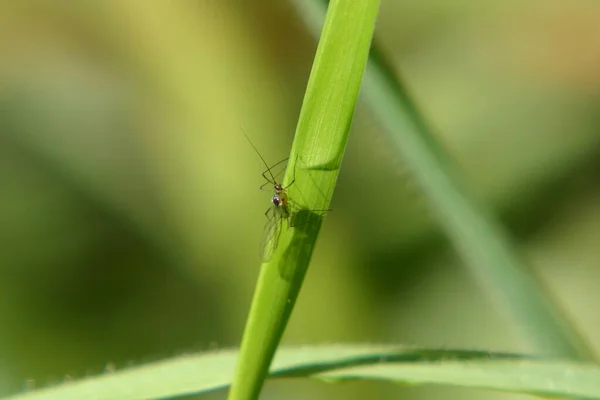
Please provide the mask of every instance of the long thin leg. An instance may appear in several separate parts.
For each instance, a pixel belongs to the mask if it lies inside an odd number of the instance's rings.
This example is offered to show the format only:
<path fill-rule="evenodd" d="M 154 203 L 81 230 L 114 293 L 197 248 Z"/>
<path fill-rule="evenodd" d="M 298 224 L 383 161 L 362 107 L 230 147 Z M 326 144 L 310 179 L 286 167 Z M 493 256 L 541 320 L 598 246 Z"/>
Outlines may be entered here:
<path fill-rule="evenodd" d="M 268 170 L 265 171 L 265 173 L 272 169 L 278 165 L 288 160 L 289 158 L 290 157 L 286 158 L 269 167 Z"/>
<path fill-rule="evenodd" d="M 282 171 L 274 175 L 273 176 L 272 169 L 284 162 L 288 160 L 290 158 L 287 158 L 282 160 L 270 167 L 262 173 L 262 177 L 267 181 L 258 188 L 262 191 L 265 191 L 264 187 L 268 185 L 276 185 L 277 183 L 276 178 Z"/>
<path fill-rule="evenodd" d="M 294 165 L 293 177 L 292 181 L 283 189 L 287 189 L 289 188 L 293 185 L 295 181 L 296 173 L 297 163 L 298 157 L 297 155 Z"/>
<path fill-rule="evenodd" d="M 263 177 L 267 182 L 268 183 L 274 184 L 272 179 L 266 176 L 267 173 L 271 174 L 271 170 L 269 169 L 265 171 L 262 174 Z"/>
<path fill-rule="evenodd" d="M 282 163 L 288 160 L 289 158 L 289 157 L 282 160 L 271 166 L 266 170 L 262 173 L 262 175 L 264 178 L 266 180 L 274 184 L 273 178 L 269 179 L 271 178 L 267 177 L 267 173 L 271 175 L 272 178 L 273 176 L 271 170 Z"/>
<path fill-rule="evenodd" d="M 265 182 L 264 184 L 259 187 L 259 188 L 261 191 L 265 191 L 264 187 L 268 185 L 274 185 L 274 183 L 273 183 L 269 181 L 270 182 Z"/>
<path fill-rule="evenodd" d="M 307 223 L 308 221 L 303 222 L 305 223 L 300 223 L 300 224 L 292 222 L 292 220 L 294 216 L 290 216 L 292 217 L 288 218 L 288 226 L 289 228 L 293 228 L 299 226 L 301 226 Z M 317 212 L 321 212 L 334 211 L 332 210 L 304 210 L 303 211 Z"/>
<path fill-rule="evenodd" d="M 298 209 L 297 207 L 296 215 L 301 211 L 317 213 L 325 213 L 331 211 L 333 211 L 333 209 L 319 210 L 310 210 Z M 294 217 L 293 213 L 288 219 L 288 227 L 291 228 L 295 227 L 296 226 L 300 226 L 303 224 L 297 225 L 299 224 L 294 224 L 292 221 Z"/>
<path fill-rule="evenodd" d="M 299 225 L 294 225 L 292 221 L 293 219 L 293 215 L 291 215 L 287 218 L 288 228 L 292 228 Z M 300 211 L 313 212 L 326 212 L 333 211 L 333 209 L 328 209 L 326 210 L 302 210 Z"/>
<path fill-rule="evenodd" d="M 322 210 L 316 209 L 304 209 L 300 208 L 300 206 L 291 199 L 288 199 L 288 206 L 294 209 L 296 213 L 300 211 L 315 212 L 324 212 L 335 211 L 332 209 L 320 209 Z"/>
<path fill-rule="evenodd" d="M 287 186 L 283 188 L 285 190 L 291 187 L 295 181 L 295 177 Z"/>
<path fill-rule="evenodd" d="M 269 217 L 268 213 L 273 212 L 273 208 L 272 206 L 270 207 L 265 211 L 264 216 L 269 220 L 270 220 L 274 217 Z"/>

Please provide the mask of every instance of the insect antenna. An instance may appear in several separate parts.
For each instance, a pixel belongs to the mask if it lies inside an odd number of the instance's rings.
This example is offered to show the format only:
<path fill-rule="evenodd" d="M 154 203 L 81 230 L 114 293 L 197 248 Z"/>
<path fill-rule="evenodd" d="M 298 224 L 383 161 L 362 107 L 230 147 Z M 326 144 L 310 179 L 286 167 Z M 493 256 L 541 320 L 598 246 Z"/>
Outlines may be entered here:
<path fill-rule="evenodd" d="M 270 177 L 271 177 L 271 183 L 274 184 L 276 183 L 275 178 L 271 171 L 271 169 L 265 160 L 256 147 L 242 128 L 242 131 L 247 140 L 260 158 L 266 168 L 266 172 L 268 172 Z"/>

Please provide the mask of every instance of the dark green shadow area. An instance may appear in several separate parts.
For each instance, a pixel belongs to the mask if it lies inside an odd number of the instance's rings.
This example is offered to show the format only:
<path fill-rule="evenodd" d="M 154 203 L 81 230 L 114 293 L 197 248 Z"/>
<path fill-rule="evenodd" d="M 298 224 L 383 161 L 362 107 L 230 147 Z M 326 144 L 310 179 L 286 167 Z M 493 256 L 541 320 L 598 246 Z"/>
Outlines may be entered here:
<path fill-rule="evenodd" d="M 300 210 L 292 216 L 291 227 L 288 231 L 290 236 L 289 243 L 283 252 L 282 257 L 282 261 L 279 265 L 279 272 L 281 277 L 287 282 L 292 282 L 297 280 L 302 281 L 308 267 L 317 236 L 323 221 L 324 213 L 305 210 Z"/>

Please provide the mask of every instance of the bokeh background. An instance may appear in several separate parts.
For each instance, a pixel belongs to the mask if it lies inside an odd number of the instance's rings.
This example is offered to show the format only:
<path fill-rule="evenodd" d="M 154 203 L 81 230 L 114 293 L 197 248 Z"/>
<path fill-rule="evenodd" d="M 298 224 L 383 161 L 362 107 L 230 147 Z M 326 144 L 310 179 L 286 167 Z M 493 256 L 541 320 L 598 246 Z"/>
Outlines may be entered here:
<path fill-rule="evenodd" d="M 262 164 L 242 135 L 243 128 L 271 164 L 288 153 L 316 45 L 292 1 L 122 1 L 80 2 L 28 0 L 0 3 L 0 394 L 11 393 L 186 353 L 239 345 L 259 266 L 259 248 L 269 195 L 260 191 Z M 376 32 L 377 41 L 407 83 L 427 117 L 477 193 L 499 213 L 523 254 L 596 349 L 600 346 L 599 281 L 600 231 L 600 3 L 583 1 L 507 2 L 384 0 Z M 291 344 L 361 341 L 519 351 L 529 351 L 517 328 L 467 272 L 450 247 L 400 158 L 389 150 L 375 110 L 363 101 L 359 105 L 331 211 L 326 219 L 307 279 L 283 342 Z M 515 398 L 519 396 L 457 389 L 401 387 L 382 383 L 349 383 L 335 386 L 312 382 L 283 381 L 267 383 L 264 399 L 394 399 Z M 222 392 L 204 398 L 224 398 Z"/>

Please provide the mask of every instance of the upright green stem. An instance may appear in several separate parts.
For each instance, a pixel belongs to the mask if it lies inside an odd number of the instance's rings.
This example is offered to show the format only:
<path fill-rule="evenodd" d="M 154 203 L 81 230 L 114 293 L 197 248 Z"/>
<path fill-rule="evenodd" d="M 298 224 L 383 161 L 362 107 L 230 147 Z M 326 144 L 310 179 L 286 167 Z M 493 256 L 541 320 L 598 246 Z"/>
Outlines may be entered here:
<path fill-rule="evenodd" d="M 295 183 L 286 191 L 294 203 L 292 219 L 295 223 L 289 228 L 287 223 L 283 224 L 272 256 L 262 266 L 240 350 L 240 357 L 229 396 L 230 400 L 248 400 L 257 398 L 303 282 L 323 218 L 324 212 L 329 206 L 341 164 L 373 33 L 379 0 L 332 0 L 329 6 L 307 88 L 283 186 L 289 185 L 293 178 Z"/>

